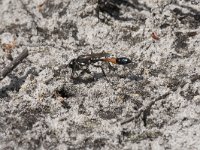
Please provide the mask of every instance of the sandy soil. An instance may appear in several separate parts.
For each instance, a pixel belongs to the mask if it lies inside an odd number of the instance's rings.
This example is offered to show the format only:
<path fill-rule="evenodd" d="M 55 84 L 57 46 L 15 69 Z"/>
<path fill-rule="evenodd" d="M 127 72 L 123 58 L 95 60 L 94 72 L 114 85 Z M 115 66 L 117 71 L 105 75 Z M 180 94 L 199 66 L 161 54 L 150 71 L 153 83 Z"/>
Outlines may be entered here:
<path fill-rule="evenodd" d="M 5 150 L 60 149 L 106 149 L 113 150 L 122 149 L 126 150 L 133 149 L 160 150 L 164 149 L 181 150 L 193 150 L 200 149 L 200 95 L 200 60 L 200 0 L 112 0 L 108 1 L 103 0 L 0 0 L 0 72 L 25 49 L 29 49 L 29 56 L 25 59 L 6 77 L 0 81 L 0 149 Z M 71 69 L 67 66 L 71 60 L 83 54 L 90 54 L 91 52 L 98 53 L 104 51 L 111 53 L 117 57 L 126 57 L 131 59 L 132 63 L 124 66 L 111 64 L 117 70 L 108 72 L 107 65 L 102 64 L 108 77 L 104 77 L 100 68 L 90 66 L 91 74 L 85 74 L 75 79 L 71 79 Z"/>

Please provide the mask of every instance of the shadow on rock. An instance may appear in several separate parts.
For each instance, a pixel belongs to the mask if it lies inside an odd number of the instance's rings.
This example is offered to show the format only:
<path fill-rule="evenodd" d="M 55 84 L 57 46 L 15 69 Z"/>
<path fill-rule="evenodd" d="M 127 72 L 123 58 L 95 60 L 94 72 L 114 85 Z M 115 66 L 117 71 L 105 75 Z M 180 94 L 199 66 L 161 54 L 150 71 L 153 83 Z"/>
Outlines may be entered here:
<path fill-rule="evenodd" d="M 139 0 L 131 0 L 133 1 L 129 0 L 130 1 L 124 0 L 108 0 L 110 1 L 104 0 L 98 0 L 98 5 L 96 11 L 98 17 L 102 22 L 103 20 L 98 16 L 100 16 L 100 12 L 103 13 L 105 13 L 109 15 L 115 19 L 118 20 L 127 21 L 132 20 L 132 18 L 128 18 L 120 17 L 120 15 L 123 15 L 122 8 L 122 6 L 126 6 L 124 7 L 129 8 L 135 9 L 139 11 L 146 10 L 150 11 L 152 9 L 149 7 L 145 5 L 147 4 L 141 4 L 137 1 Z"/>
<path fill-rule="evenodd" d="M 25 75 L 19 78 L 16 76 L 11 74 L 11 75 L 8 76 L 12 79 L 11 80 L 10 84 L 5 86 L 0 89 L 0 98 L 10 97 L 9 96 L 7 92 L 8 91 L 16 91 L 18 92 L 21 87 L 28 76 L 30 74 L 34 74 L 36 73 L 35 68 L 31 68 Z"/>

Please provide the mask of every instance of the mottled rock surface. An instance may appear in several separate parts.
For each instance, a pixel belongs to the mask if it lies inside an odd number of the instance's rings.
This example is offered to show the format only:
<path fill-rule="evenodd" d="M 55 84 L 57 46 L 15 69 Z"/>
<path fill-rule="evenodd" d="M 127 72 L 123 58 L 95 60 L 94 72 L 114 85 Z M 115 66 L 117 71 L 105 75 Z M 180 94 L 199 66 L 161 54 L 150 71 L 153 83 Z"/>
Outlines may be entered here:
<path fill-rule="evenodd" d="M 189 150 L 200 149 L 200 65 L 200 0 L 94 0 L 0 0 L 0 71 L 6 66 L 26 48 L 29 52 L 29 56 L 20 64 L 5 78 L 0 83 L 0 150 L 14 149 L 30 150 L 35 149 L 113 149 L 155 149 Z M 117 70 L 111 71 L 105 70 L 107 77 L 103 76 L 100 68 L 90 66 L 91 74 L 75 79 L 71 79 L 71 70 L 67 65 L 72 59 L 84 54 L 98 53 L 104 50 L 118 56 L 129 57 L 134 62 L 125 66 L 117 65 L 111 65 Z"/>

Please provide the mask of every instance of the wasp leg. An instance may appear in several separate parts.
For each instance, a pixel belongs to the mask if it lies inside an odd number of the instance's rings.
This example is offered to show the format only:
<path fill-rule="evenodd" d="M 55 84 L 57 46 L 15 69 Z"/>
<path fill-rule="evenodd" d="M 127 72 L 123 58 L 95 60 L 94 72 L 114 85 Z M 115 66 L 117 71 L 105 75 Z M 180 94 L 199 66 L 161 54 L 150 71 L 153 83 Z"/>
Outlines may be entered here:
<path fill-rule="evenodd" d="M 74 79 L 78 76 L 78 73 L 76 71 L 72 70 L 71 77 L 69 78 Z M 75 75 L 76 75 L 76 76 L 75 77 Z"/>
<path fill-rule="evenodd" d="M 84 70 L 86 71 L 85 72 L 89 74 L 91 74 L 91 72 L 88 68 Z"/>
<path fill-rule="evenodd" d="M 82 70 L 81 73 L 79 74 L 79 77 L 84 75 L 86 72 L 87 74 L 91 74 L 90 70 L 89 70 L 89 65 L 82 66 L 82 68 L 80 70 Z M 83 68 L 84 67 L 84 68 Z"/>
<path fill-rule="evenodd" d="M 108 82 L 110 82 L 106 75 L 105 71 L 104 71 L 102 66 L 98 65 L 93 65 L 94 67 L 101 68 L 101 70 L 103 74 L 107 81 Z"/>
<path fill-rule="evenodd" d="M 102 72 L 104 76 L 108 83 L 109 82 L 110 82 L 106 75 L 106 74 L 102 66 L 98 65 L 93 65 L 94 67 L 101 68 Z"/>
<path fill-rule="evenodd" d="M 100 65 L 93 65 L 94 67 L 101 68 L 103 74 L 106 78 L 106 74 L 102 66 Z"/>
<path fill-rule="evenodd" d="M 111 70 L 114 71 L 118 70 L 112 66 L 109 62 L 107 62 L 109 71 L 109 74 Z"/>
<path fill-rule="evenodd" d="M 91 74 L 90 70 L 87 68 L 88 69 L 83 69 L 83 72 L 82 70 L 79 76 L 81 76 L 85 74 L 85 73 L 90 74 Z"/>
<path fill-rule="evenodd" d="M 95 54 L 94 53 L 91 48 L 91 54 Z"/>

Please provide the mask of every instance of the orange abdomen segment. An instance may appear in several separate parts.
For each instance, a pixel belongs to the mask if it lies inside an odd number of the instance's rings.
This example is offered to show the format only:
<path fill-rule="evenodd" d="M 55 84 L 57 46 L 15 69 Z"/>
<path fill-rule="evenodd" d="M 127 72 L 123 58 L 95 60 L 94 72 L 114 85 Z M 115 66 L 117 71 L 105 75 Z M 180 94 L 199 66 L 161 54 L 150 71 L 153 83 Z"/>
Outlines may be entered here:
<path fill-rule="evenodd" d="M 116 58 L 106 58 L 102 60 L 106 62 L 112 62 L 110 63 L 116 64 L 117 62 L 116 63 Z"/>

